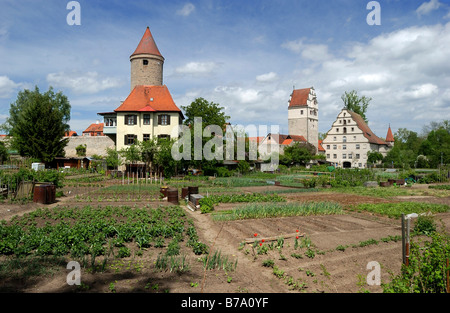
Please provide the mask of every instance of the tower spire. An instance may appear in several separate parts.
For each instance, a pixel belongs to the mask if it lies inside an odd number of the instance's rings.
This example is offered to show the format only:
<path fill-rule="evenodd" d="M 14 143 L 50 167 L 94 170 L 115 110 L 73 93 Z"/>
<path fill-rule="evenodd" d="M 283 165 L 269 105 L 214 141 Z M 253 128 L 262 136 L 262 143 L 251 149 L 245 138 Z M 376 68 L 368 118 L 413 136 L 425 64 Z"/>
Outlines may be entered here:
<path fill-rule="evenodd" d="M 146 30 L 142 38 L 133 54 L 130 56 L 134 56 L 140 54 L 148 54 L 157 56 L 162 57 L 162 56 L 157 46 L 148 26 L 147 26 Z"/>
<path fill-rule="evenodd" d="M 386 139 L 385 141 L 389 143 L 393 143 L 394 142 L 394 138 L 391 130 L 390 124 L 389 123 L 388 133 L 387 131 Z"/>
<path fill-rule="evenodd" d="M 164 58 L 161 54 L 150 31 L 149 27 L 147 27 L 143 36 L 134 52 L 130 57 L 131 67 L 131 92 L 137 85 L 152 85 L 159 86 L 163 85 L 163 70 Z"/>

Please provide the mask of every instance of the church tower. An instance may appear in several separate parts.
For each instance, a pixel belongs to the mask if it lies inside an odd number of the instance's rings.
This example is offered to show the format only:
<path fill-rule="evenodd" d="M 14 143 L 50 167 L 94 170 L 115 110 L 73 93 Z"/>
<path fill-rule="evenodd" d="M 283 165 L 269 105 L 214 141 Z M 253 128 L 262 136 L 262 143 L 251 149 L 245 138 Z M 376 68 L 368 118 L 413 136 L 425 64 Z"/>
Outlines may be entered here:
<path fill-rule="evenodd" d="M 318 104 L 314 87 L 309 88 L 293 90 L 289 101 L 288 114 L 288 127 L 289 135 L 303 136 L 307 141 L 309 143 L 313 145 L 318 149 Z"/>
<path fill-rule="evenodd" d="M 163 86 L 163 70 L 164 58 L 159 51 L 148 26 L 139 44 L 134 52 L 130 57 L 131 67 L 131 91 L 138 85 L 150 85 Z"/>

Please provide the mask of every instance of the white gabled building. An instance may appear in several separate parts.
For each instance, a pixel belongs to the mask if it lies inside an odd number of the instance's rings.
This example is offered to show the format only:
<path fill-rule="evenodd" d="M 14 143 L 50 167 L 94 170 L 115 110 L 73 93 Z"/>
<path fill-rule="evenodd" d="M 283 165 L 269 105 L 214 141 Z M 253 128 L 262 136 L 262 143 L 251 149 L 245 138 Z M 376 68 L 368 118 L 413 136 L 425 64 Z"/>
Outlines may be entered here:
<path fill-rule="evenodd" d="M 362 117 L 358 114 L 344 108 L 338 115 L 336 120 L 326 135 L 326 137 L 323 141 L 322 145 L 325 150 L 326 160 L 336 167 L 343 168 L 367 168 L 368 151 L 373 151 L 380 152 L 384 157 L 393 146 L 394 140 L 390 126 L 387 133 L 386 140 L 382 140 L 374 134 Z"/>

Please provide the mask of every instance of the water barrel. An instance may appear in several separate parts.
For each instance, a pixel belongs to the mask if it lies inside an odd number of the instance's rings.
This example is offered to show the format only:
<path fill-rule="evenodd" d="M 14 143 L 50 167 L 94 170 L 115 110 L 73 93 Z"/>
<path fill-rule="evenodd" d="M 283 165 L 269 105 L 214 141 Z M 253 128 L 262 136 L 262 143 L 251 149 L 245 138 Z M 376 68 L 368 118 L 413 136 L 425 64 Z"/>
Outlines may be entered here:
<path fill-rule="evenodd" d="M 160 189 L 161 197 L 163 198 L 167 197 L 167 193 L 168 187 L 161 187 Z"/>
<path fill-rule="evenodd" d="M 56 186 L 52 184 L 53 185 L 46 185 L 47 201 L 48 205 L 49 204 L 56 202 Z"/>
<path fill-rule="evenodd" d="M 33 198 L 33 202 L 37 203 L 46 204 L 48 203 L 47 196 L 47 185 L 35 185 L 34 190 Z"/>
<path fill-rule="evenodd" d="M 175 204 L 179 204 L 178 199 L 178 189 L 172 188 L 168 189 L 167 190 L 167 196 L 168 202 Z"/>
<path fill-rule="evenodd" d="M 188 189 L 188 193 L 189 195 L 194 194 L 198 194 L 198 186 L 189 186 Z"/>
<path fill-rule="evenodd" d="M 184 199 L 188 196 L 189 196 L 189 191 L 188 187 L 183 187 L 181 193 L 181 198 Z"/>

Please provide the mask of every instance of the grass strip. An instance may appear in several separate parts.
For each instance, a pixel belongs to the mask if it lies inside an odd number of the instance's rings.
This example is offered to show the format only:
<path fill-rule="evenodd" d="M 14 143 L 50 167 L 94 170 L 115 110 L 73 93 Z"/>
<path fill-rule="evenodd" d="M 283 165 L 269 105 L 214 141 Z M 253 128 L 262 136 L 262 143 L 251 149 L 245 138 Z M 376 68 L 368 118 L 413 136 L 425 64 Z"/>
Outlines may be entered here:
<path fill-rule="evenodd" d="M 343 210 L 340 204 L 333 202 L 306 202 L 304 203 L 279 203 L 257 204 L 251 204 L 228 211 L 222 211 L 217 213 L 213 213 L 212 216 L 213 220 L 220 221 L 266 218 L 296 216 L 319 215 L 339 214 L 343 214 Z"/>
<path fill-rule="evenodd" d="M 389 203 L 367 204 L 360 204 L 356 207 L 358 211 L 364 211 L 376 213 L 384 215 L 395 218 L 401 217 L 402 214 L 419 213 L 424 213 L 428 212 L 435 213 L 442 213 L 450 211 L 450 206 L 448 205 L 430 203 L 414 202 L 403 202 L 399 203 Z"/>

